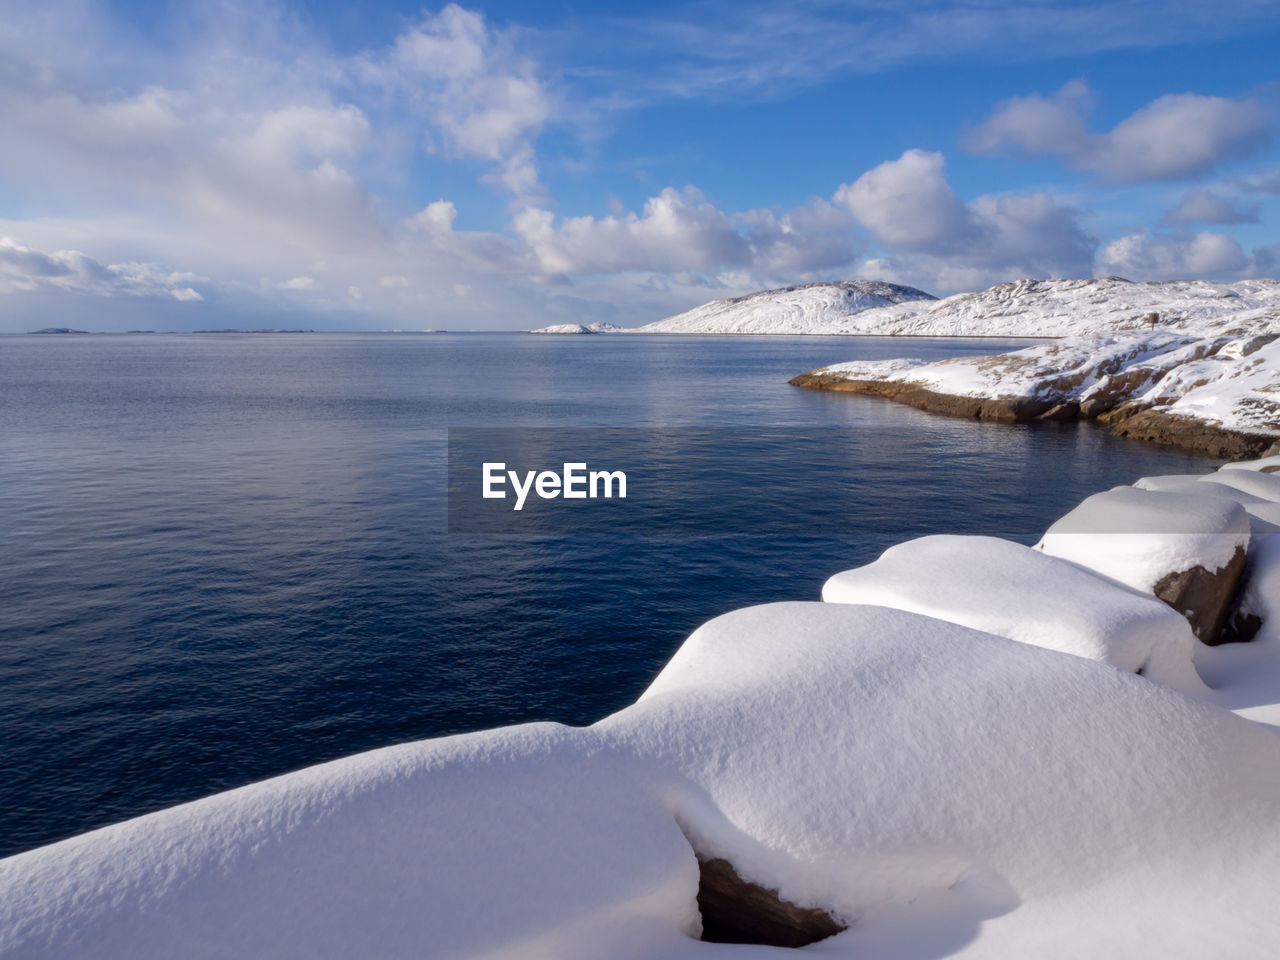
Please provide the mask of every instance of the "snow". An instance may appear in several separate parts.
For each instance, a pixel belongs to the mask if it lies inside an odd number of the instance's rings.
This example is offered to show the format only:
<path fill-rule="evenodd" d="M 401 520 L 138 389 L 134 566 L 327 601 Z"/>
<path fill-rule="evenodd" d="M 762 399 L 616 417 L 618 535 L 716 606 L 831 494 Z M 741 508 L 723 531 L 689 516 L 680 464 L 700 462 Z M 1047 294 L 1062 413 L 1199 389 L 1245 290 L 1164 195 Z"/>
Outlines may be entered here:
<path fill-rule="evenodd" d="M 1228 284 L 1199 281 L 1134 282 L 1112 278 L 1024 280 L 937 300 L 921 291 L 873 281 L 856 281 L 851 284 L 811 284 L 716 301 L 636 329 L 647 333 L 873 335 L 992 337 L 1093 337 L 1125 332 L 1150 332 L 1149 314 L 1158 313 L 1157 330 L 1201 337 L 1207 329 L 1226 329 L 1226 317 L 1280 307 L 1280 280 L 1249 280 Z M 841 295 L 844 287 L 866 288 L 856 297 Z"/>
<path fill-rule="evenodd" d="M 399 746 L 329 763 L 78 837 L 0 862 L 0 956 L 335 958 L 510 955 L 523 957 L 624 956 L 656 938 L 697 931 L 696 864 L 687 843 L 634 758 L 612 757 L 594 734 L 550 724 L 538 724 Z"/>
<path fill-rule="evenodd" d="M 813 372 L 852 380 L 880 380 L 907 384 L 954 396 L 992 398 L 1033 398 L 1055 404 L 1080 404 L 1089 417 L 1124 403 L 1191 418 L 1243 433 L 1280 436 L 1280 340 L 1273 339 L 1280 330 L 1277 314 L 1252 316 L 1248 330 L 1236 330 L 1237 335 L 1196 337 L 1160 332 L 1088 339 L 1068 338 L 1039 344 L 1008 353 L 979 357 L 959 357 L 931 363 L 906 358 L 883 361 L 858 361 L 832 364 Z"/>
<path fill-rule="evenodd" d="M 1196 661 L 1206 680 L 1216 689 L 1213 700 L 1244 717 L 1280 728 L 1280 534 L 1256 536 L 1251 542 L 1244 590 L 1239 602 L 1240 611 L 1262 617 L 1263 623 L 1260 633 L 1249 643 L 1235 643 L 1202 650 Z"/>
<path fill-rule="evenodd" d="M 939 934 L 935 924 L 961 924 L 987 957 L 1041 956 L 1027 944 L 1068 937 L 1076 956 L 1118 955 L 1101 947 L 1131 925 L 1156 926 L 1169 910 L 1196 912 L 1196 935 L 1177 954 L 1262 956 L 1280 933 L 1280 920 L 1254 889 L 1277 890 L 1275 859 L 1280 844 L 1271 821 L 1280 810 L 1280 738 L 1221 709 L 1104 664 L 1012 641 L 907 612 L 862 605 L 785 603 L 734 611 L 695 631 L 636 705 L 599 726 L 682 776 L 688 794 L 676 794 L 675 811 L 696 847 L 738 863 L 746 876 L 776 884 L 785 898 L 826 905 L 855 925 L 822 948 L 834 956 L 912 956 L 915 942 Z M 1060 901 L 1075 904 L 1096 890 L 1125 909 L 1096 916 L 1084 930 L 1045 907 Z M 883 916 L 909 919 L 882 954 L 863 950 L 860 933 Z M 1259 913 L 1236 915 L 1236 894 L 1251 900 Z M 1041 906 L 1032 925 L 1018 921 L 1019 912 Z M 1140 940 L 1128 956 L 1145 957 Z"/>
<path fill-rule="evenodd" d="M 423 958 L 529 960 L 668 960 L 765 955 L 765 948 L 699 943 L 696 856 L 727 858 L 742 875 L 803 906 L 821 907 L 852 926 L 808 952 L 847 958 L 1270 958 L 1280 940 L 1280 832 L 1280 535 L 1249 537 L 1249 513 L 1278 507 L 1270 475 L 1235 468 L 1201 476 L 1154 477 L 1091 497 L 1048 530 L 1038 550 L 988 537 L 929 537 L 892 548 L 871 565 L 831 577 L 821 602 L 780 602 L 728 612 L 695 630 L 636 703 L 586 729 L 539 723 L 395 746 L 331 762 L 99 830 L 0 861 L 0 958 Z M 1256 641 L 1210 648 L 1192 642 L 1186 620 L 1142 591 L 1169 570 L 1221 565 L 1244 542 L 1251 548 L 1244 606 L 1264 619 Z"/>
<path fill-rule="evenodd" d="M 1280 472 L 1280 455 L 1273 455 L 1249 461 L 1240 461 L 1223 465 L 1220 469 L 1225 470 L 1251 470 L 1269 473 Z"/>
<path fill-rule="evenodd" d="M 1221 470 L 1214 474 L 1198 478 L 1202 482 L 1228 486 L 1263 500 L 1280 505 L 1280 476 L 1272 474 L 1245 470 Z"/>
<path fill-rule="evenodd" d="M 603 321 L 598 321 L 589 324 L 569 323 L 551 325 L 528 331 L 535 334 L 562 334 L 576 335 L 619 332 L 623 331 L 622 327 Z"/>
<path fill-rule="evenodd" d="M 989 537 L 932 536 L 890 547 L 875 563 L 834 575 L 823 587 L 822 598 L 828 602 L 874 604 L 920 613 L 1022 642 L 1102 661 L 1190 692 L 1205 691 L 1191 663 L 1196 640 L 1186 619 L 1157 599 L 1096 575 L 1083 568 L 1016 543 Z"/>
<path fill-rule="evenodd" d="M 1180 475 L 1142 478 L 1133 485 L 1140 489 L 1160 492 L 1189 494 L 1195 496 L 1211 496 L 1228 499 L 1240 504 L 1249 515 L 1251 536 L 1264 533 L 1280 532 L 1280 505 L 1227 484 L 1218 482 L 1217 473 L 1203 476 Z"/>
<path fill-rule="evenodd" d="M 918 289 L 877 281 L 815 283 L 764 291 L 737 298 L 713 301 L 689 311 L 627 331 L 642 333 L 745 334 L 776 334 L 839 333 L 852 316 L 874 308 L 898 309 L 897 304 L 911 304 L 901 309 L 906 315 L 935 298 Z"/>
<path fill-rule="evenodd" d="M 1166 575 L 1200 566 L 1211 572 L 1224 568 L 1239 548 L 1247 547 L 1250 529 L 1248 512 L 1238 503 L 1223 497 L 1153 491 L 1129 487 L 1121 487 L 1091 496 L 1049 528 L 1037 547 L 1048 555 L 1068 560 L 1147 593 Z"/>

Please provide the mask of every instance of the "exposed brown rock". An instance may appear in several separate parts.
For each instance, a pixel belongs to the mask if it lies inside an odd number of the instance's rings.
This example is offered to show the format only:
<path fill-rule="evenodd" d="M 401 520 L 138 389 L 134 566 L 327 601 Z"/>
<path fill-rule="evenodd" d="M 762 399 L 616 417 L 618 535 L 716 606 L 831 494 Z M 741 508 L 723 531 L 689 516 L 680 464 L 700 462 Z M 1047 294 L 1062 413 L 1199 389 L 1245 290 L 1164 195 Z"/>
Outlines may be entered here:
<path fill-rule="evenodd" d="M 702 917 L 704 941 L 723 943 L 756 944 L 785 947 L 801 947 L 829 937 L 846 929 L 824 910 L 797 906 L 781 899 L 778 892 L 743 879 L 729 861 L 719 858 L 704 859 L 699 857 L 700 878 L 697 901 Z"/>
<path fill-rule="evenodd" d="M 1252 459 L 1261 456 L 1263 451 L 1274 441 L 1274 437 L 1242 433 L 1227 429 L 1193 418 L 1169 413 L 1153 408 L 1143 408 L 1133 404 L 1124 404 L 1098 417 L 1098 421 L 1109 424 L 1112 431 L 1122 436 L 1195 451 L 1214 457 L 1232 460 Z"/>
<path fill-rule="evenodd" d="M 1155 584 L 1154 594 L 1187 618 L 1198 638 L 1209 646 L 1226 642 L 1231 636 L 1223 631 L 1239 588 L 1247 557 L 1246 549 L 1238 546 L 1229 563 L 1215 572 L 1200 566 L 1168 574 Z"/>
<path fill-rule="evenodd" d="M 793 378 L 790 383 L 797 386 L 840 392 L 849 392 L 882 397 L 932 412 L 961 417 L 1012 422 L 1021 420 L 1044 419 L 1045 415 L 1061 407 L 1068 398 L 1050 399 L 1016 396 L 987 398 L 983 397 L 966 397 L 936 392 L 915 384 L 878 380 L 852 380 L 836 375 L 811 372 Z M 1075 419 L 1073 410 L 1068 418 L 1056 413 L 1051 419 Z"/>

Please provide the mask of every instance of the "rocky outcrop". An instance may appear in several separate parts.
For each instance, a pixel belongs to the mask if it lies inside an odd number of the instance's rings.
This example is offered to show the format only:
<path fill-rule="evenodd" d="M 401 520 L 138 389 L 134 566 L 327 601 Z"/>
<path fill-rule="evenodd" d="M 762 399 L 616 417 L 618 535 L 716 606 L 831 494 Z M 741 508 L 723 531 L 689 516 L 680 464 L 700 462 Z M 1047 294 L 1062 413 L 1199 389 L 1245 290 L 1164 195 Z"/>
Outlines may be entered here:
<path fill-rule="evenodd" d="M 781 899 L 776 891 L 743 879 L 731 863 L 722 858 L 698 858 L 700 874 L 697 901 L 703 924 L 702 940 L 719 943 L 754 944 L 783 947 L 801 947 L 827 938 L 847 928 L 822 909 L 800 907 Z"/>
<path fill-rule="evenodd" d="M 1124 405 L 1098 417 L 1099 422 L 1107 424 L 1113 433 L 1129 438 L 1192 451 L 1216 458 L 1233 459 L 1246 459 L 1259 456 L 1274 443 L 1274 436 L 1248 433 L 1229 429 L 1195 418 L 1168 413 L 1159 409 L 1134 405 Z"/>
<path fill-rule="evenodd" d="M 1115 434 L 1238 461 L 1262 455 L 1275 444 L 1280 427 L 1280 335 L 1232 329 L 1220 336 L 1193 338 L 1167 333 L 1045 343 L 1009 353 L 982 357 L 958 357 L 930 363 L 909 360 L 857 361 L 820 368 L 792 378 L 791 384 L 812 389 L 841 391 L 880 397 L 945 415 L 1000 421 L 1096 420 L 1109 426 Z"/>
<path fill-rule="evenodd" d="M 1261 621 L 1249 631 L 1248 621 L 1237 622 L 1230 632 L 1223 631 L 1241 584 L 1241 577 L 1246 565 L 1247 551 L 1238 547 L 1228 564 L 1216 570 L 1211 570 L 1198 566 L 1168 574 L 1155 584 L 1154 594 L 1186 617 L 1197 637 L 1208 645 L 1251 639 L 1261 625 Z"/>
<path fill-rule="evenodd" d="M 1078 413 L 1070 404 L 1051 399 L 1018 396 L 1002 397 L 972 397 L 953 395 L 930 390 L 917 384 L 885 380 L 857 380 L 815 371 L 795 377 L 789 381 L 792 385 L 839 392 L 848 392 L 881 397 L 929 411 L 953 416 L 1010 422 L 1040 419 L 1075 419 Z"/>
<path fill-rule="evenodd" d="M 1140 409 L 1128 404 L 1115 409 L 1095 397 L 1082 403 L 1067 397 L 974 397 L 953 395 L 934 391 L 916 384 L 884 380 L 860 380 L 814 371 L 797 376 L 789 382 L 793 385 L 813 389 L 852 393 L 883 398 L 939 414 L 976 419 L 1009 422 L 1044 420 L 1061 421 L 1096 419 L 1121 436 L 1227 459 L 1246 459 L 1260 456 L 1275 443 L 1275 436 L 1240 432 L 1189 417 L 1172 414 L 1153 408 Z"/>
<path fill-rule="evenodd" d="M 1174 492 L 1122 486 L 1090 497 L 1050 527 L 1037 547 L 1045 553 L 1074 563 L 1159 598 L 1187 619 L 1197 637 L 1206 644 L 1216 645 L 1225 639 L 1222 631 L 1240 587 L 1250 541 L 1251 518 L 1241 504 L 1211 488 L 1216 485 L 1191 480 L 1187 489 Z"/>

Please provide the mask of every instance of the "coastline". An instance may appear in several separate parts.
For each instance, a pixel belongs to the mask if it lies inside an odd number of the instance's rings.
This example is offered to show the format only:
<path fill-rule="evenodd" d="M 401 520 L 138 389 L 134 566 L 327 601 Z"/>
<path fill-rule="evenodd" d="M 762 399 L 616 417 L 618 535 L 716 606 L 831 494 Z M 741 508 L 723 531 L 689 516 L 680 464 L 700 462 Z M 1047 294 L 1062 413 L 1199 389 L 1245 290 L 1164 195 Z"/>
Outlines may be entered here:
<path fill-rule="evenodd" d="M 1222 459 L 1249 459 L 1263 456 L 1280 442 L 1279 436 L 1230 429 L 1192 417 L 1169 414 L 1153 408 L 1139 408 L 1123 405 L 1089 416 L 1078 401 L 1024 396 L 977 397 L 943 393 L 913 383 L 881 379 L 853 379 L 825 372 L 823 368 L 798 375 L 789 381 L 791 385 L 816 390 L 851 393 L 885 399 L 941 415 L 1000 422 L 1065 421 L 1093 420 L 1107 426 L 1115 435 Z"/>

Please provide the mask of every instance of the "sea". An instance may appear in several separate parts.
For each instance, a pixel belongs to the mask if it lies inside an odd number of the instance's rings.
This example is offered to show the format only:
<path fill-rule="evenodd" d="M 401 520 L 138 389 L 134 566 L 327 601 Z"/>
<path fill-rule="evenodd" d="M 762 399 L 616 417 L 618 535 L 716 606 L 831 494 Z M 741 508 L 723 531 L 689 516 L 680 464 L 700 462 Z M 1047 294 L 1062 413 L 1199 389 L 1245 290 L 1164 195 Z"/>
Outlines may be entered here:
<path fill-rule="evenodd" d="M 1092 424 L 996 424 L 941 417 L 880 400 L 790 387 L 792 375 L 842 360 L 987 354 L 1025 345 L 1021 341 L 894 338 L 460 334 L 223 333 L 0 336 L 0 856 L 330 759 L 395 743 L 531 721 L 588 724 L 632 702 L 696 626 L 737 607 L 783 600 L 817 600 L 827 576 L 869 562 L 894 542 L 940 532 L 998 536 L 1029 543 L 1086 495 L 1151 474 L 1207 472 L 1216 462 L 1115 437 Z M 626 473 L 628 497 L 514 500 L 482 497 L 483 463 L 556 473 L 569 461 Z"/>

